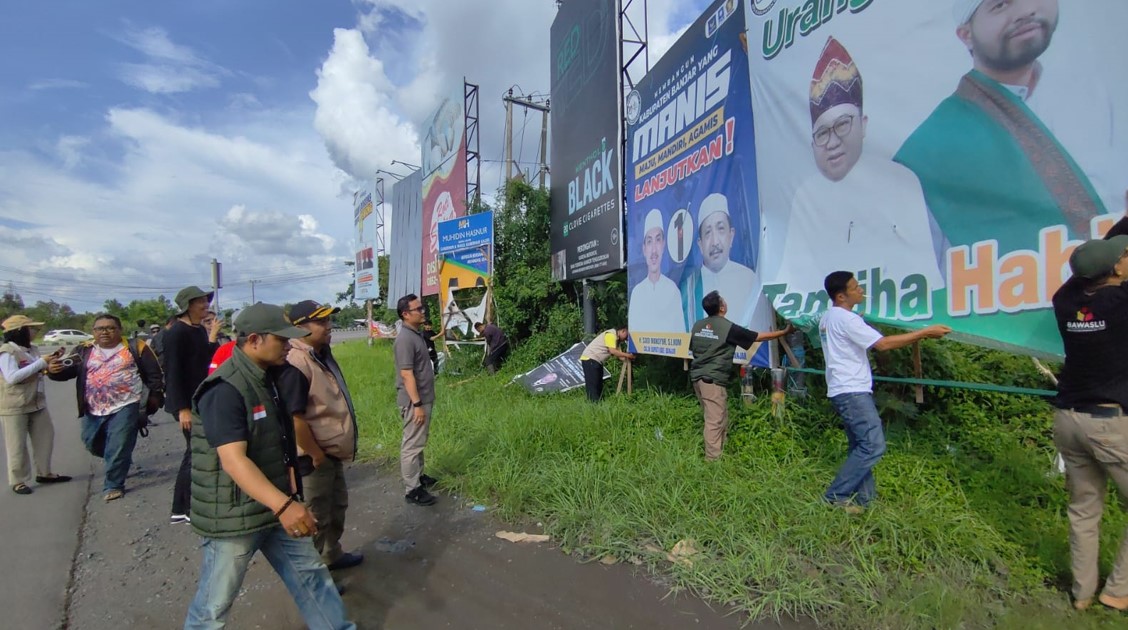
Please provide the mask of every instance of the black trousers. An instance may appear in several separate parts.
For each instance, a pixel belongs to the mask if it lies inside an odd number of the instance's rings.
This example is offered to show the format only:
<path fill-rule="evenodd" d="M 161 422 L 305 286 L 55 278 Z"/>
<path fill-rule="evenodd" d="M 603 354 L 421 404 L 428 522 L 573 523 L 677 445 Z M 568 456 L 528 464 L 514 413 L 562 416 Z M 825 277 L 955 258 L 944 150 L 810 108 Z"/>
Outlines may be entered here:
<path fill-rule="evenodd" d="M 589 359 L 580 361 L 583 368 L 587 397 L 593 402 L 597 402 L 601 399 L 603 387 L 603 365 L 597 361 Z"/>
<path fill-rule="evenodd" d="M 190 511 L 191 492 L 191 448 L 190 444 L 191 436 L 191 431 L 183 431 L 186 443 L 186 447 L 174 486 L 174 493 L 171 513 L 175 515 L 188 515 Z"/>
<path fill-rule="evenodd" d="M 484 361 L 484 365 L 490 373 L 495 373 L 500 367 L 509 353 L 509 344 L 505 343 L 496 349 L 490 352 L 486 357 Z"/>

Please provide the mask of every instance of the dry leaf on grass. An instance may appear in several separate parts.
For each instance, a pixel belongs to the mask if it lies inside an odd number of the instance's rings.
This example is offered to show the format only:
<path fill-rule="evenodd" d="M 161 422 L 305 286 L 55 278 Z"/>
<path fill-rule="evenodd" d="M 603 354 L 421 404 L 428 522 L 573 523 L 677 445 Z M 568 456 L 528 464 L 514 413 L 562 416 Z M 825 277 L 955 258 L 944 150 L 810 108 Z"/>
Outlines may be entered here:
<path fill-rule="evenodd" d="M 521 532 L 521 533 L 506 531 L 499 531 L 495 533 L 496 537 L 515 543 L 530 542 L 546 542 L 550 540 L 549 535 L 539 534 L 532 534 Z"/>

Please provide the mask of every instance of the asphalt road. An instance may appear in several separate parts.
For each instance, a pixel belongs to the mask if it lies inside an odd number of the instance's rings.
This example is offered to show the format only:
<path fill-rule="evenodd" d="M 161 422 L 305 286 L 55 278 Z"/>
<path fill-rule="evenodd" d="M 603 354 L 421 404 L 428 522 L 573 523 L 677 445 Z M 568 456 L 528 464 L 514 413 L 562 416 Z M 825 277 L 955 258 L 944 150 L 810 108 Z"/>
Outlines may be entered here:
<path fill-rule="evenodd" d="M 563 629 L 646 628 L 650 630 L 693 628 L 715 630 L 744 628 L 745 617 L 712 609 L 700 600 L 683 594 L 674 596 L 631 564 L 581 563 L 549 544 L 513 544 L 494 537 L 496 530 L 536 531 L 535 523 L 526 528 L 504 523 L 439 490 L 440 506 L 429 509 L 404 504 L 396 471 L 356 464 L 348 469 L 351 498 L 344 547 L 365 553 L 365 564 L 334 576 L 346 588 L 345 599 L 350 615 L 361 628 Z M 172 485 L 184 442 L 176 424 L 162 411 L 148 438 L 140 438 L 125 498 L 107 504 L 101 500 L 101 461 L 87 455 L 79 442 L 72 383 L 47 383 L 48 400 L 56 428 L 54 471 L 75 476 L 73 482 L 39 487 L 28 497 L 0 491 L 0 522 L 12 543 L 0 547 L 0 565 L 7 571 L 0 594 L 1 627 L 74 629 L 180 628 L 197 583 L 200 540 L 188 526 L 168 524 Z M 229 628 L 304 628 L 294 604 L 261 555 L 255 559 L 229 619 Z M 814 627 L 808 623 L 754 627 Z"/>

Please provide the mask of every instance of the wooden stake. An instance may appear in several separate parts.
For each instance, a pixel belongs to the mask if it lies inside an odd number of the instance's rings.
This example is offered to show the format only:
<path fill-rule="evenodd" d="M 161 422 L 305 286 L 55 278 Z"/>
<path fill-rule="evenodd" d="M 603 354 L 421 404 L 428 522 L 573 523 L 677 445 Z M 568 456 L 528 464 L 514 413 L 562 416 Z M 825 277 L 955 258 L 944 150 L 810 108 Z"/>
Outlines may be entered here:
<path fill-rule="evenodd" d="M 623 365 L 621 369 L 616 390 L 616 394 L 621 393 L 624 381 L 626 377 L 629 364 L 629 361 L 623 361 Z"/>
<path fill-rule="evenodd" d="M 922 368 L 921 349 L 920 342 L 918 341 L 913 343 L 913 353 L 914 373 L 916 379 L 922 379 Z M 924 394 L 923 385 L 918 384 L 914 385 L 916 404 L 924 404 Z"/>
<path fill-rule="evenodd" d="M 631 360 L 626 362 L 627 380 L 627 391 L 628 395 L 633 394 L 633 360 Z"/>

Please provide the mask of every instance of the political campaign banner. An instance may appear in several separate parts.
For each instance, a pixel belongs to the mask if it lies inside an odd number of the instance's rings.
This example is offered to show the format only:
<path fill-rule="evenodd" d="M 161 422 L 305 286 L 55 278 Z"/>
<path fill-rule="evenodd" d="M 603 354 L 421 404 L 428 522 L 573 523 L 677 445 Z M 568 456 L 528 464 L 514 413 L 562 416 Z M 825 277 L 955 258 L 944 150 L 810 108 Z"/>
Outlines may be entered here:
<path fill-rule="evenodd" d="M 408 294 L 422 295 L 422 257 L 421 253 L 423 245 L 422 173 L 417 170 L 392 185 L 392 218 L 390 226 L 391 236 L 389 240 L 389 279 L 388 298 L 390 308 L 394 308 L 395 301 Z"/>
<path fill-rule="evenodd" d="M 545 393 L 564 392 L 583 386 L 585 382 L 580 358 L 585 347 L 584 343 L 576 343 L 569 349 L 530 371 L 514 377 L 511 382 L 518 382 L 533 394 Z M 604 368 L 603 379 L 610 379 L 610 373 Z"/>
<path fill-rule="evenodd" d="M 424 125 L 421 168 L 424 177 L 422 185 L 423 210 L 422 295 L 433 295 L 439 292 L 439 252 L 438 223 L 466 215 L 467 174 L 464 101 L 464 85 L 460 83 L 458 89 L 447 96 Z"/>
<path fill-rule="evenodd" d="M 456 219 L 445 221 L 438 223 L 439 253 L 444 254 L 490 246 L 493 242 L 493 211 L 487 211 L 469 215 Z"/>
<path fill-rule="evenodd" d="M 716 289 L 728 305 L 727 317 L 741 326 L 763 330 L 772 323 L 766 309 L 756 317 L 761 281 L 758 260 L 760 226 L 755 147 L 743 5 L 737 0 L 717 0 L 697 19 L 626 98 L 627 150 L 626 172 L 629 294 L 628 324 L 633 352 L 689 358 L 689 333 L 694 323 L 705 317 L 701 298 Z M 762 345 L 754 364 L 768 365 L 768 344 Z M 737 360 L 746 360 L 742 351 Z"/>
<path fill-rule="evenodd" d="M 556 280 L 574 280 L 619 271 L 623 265 L 621 161 L 621 120 L 619 19 L 616 0 L 569 0 L 560 6 L 551 28 L 550 38 L 551 78 L 551 157 L 552 179 L 550 190 L 552 270 Z"/>
<path fill-rule="evenodd" d="M 1123 58 L 1121 27 L 1128 18 L 1128 3 L 1119 0 L 982 2 L 975 0 L 751 0 L 747 23 L 761 199 L 765 226 L 761 256 L 765 296 L 780 314 L 796 321 L 816 317 L 830 304 L 822 282 L 832 270 L 852 271 L 868 296 L 859 309 L 868 320 L 912 328 L 934 323 L 951 325 L 958 339 L 1040 356 L 1057 357 L 1063 352 L 1051 305 L 1052 295 L 1069 276 L 1068 258 L 1075 245 L 1104 233 L 1123 214 L 1128 181 L 1128 83 L 1108 73 L 1110 60 Z"/>
<path fill-rule="evenodd" d="M 375 230 L 376 220 L 371 192 L 364 190 L 354 193 L 354 298 L 361 300 L 374 299 L 378 297 L 380 288 L 378 282 L 375 255 L 376 235 Z"/>

